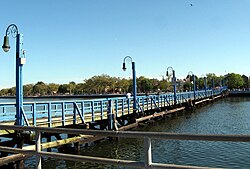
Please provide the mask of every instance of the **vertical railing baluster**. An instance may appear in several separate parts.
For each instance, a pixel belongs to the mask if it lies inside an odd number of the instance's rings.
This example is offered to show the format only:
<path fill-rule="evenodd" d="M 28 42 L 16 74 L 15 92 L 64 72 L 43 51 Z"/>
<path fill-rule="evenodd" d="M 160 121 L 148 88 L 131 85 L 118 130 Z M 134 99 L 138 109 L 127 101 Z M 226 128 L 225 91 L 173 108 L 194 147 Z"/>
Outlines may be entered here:
<path fill-rule="evenodd" d="M 124 99 L 121 99 L 122 103 L 122 116 L 124 116 Z"/>
<path fill-rule="evenodd" d="M 84 118 L 85 113 L 84 108 L 84 102 L 83 100 L 81 104 L 81 108 L 82 112 L 81 110 L 82 116 L 85 122 L 85 116 Z"/>
<path fill-rule="evenodd" d="M 145 98 L 148 100 L 146 100 L 147 106 L 147 110 L 149 110 L 149 97 Z"/>
<path fill-rule="evenodd" d="M 130 99 L 128 98 L 127 102 L 128 114 L 130 114 Z"/>
<path fill-rule="evenodd" d="M 101 99 L 100 104 L 101 116 L 101 120 L 103 120 L 103 101 Z"/>
<path fill-rule="evenodd" d="M 151 143 L 151 139 L 149 137 L 145 137 L 144 140 L 145 157 L 145 168 L 149 168 L 152 163 L 152 158 Z"/>
<path fill-rule="evenodd" d="M 141 99 L 142 101 L 142 105 L 144 111 L 145 108 L 144 106 L 145 102 L 144 104 L 145 101 L 143 96 Z"/>
<path fill-rule="evenodd" d="M 51 127 L 52 125 L 52 121 L 51 108 L 51 104 L 50 102 L 47 104 L 48 108 L 48 127 Z"/>
<path fill-rule="evenodd" d="M 115 100 L 115 105 L 116 117 L 118 117 L 118 99 Z"/>
<path fill-rule="evenodd" d="M 36 169 L 41 169 L 42 167 L 41 155 L 39 155 L 39 153 L 41 150 L 41 132 L 38 130 L 35 131 L 36 135 L 35 138 L 36 136 L 35 143 L 35 149 L 37 153 L 36 156 Z"/>
<path fill-rule="evenodd" d="M 76 101 L 74 105 L 74 103 L 72 103 L 73 107 L 73 124 L 76 125 L 77 123 L 76 109 L 77 102 L 76 104 Z"/>
<path fill-rule="evenodd" d="M 151 101 L 150 105 L 151 103 L 150 108 L 152 111 L 153 107 L 153 96 L 151 96 Z"/>
<path fill-rule="evenodd" d="M 91 109 L 92 117 L 92 121 L 93 123 L 95 119 L 94 112 L 94 101 L 91 101 Z"/>
<path fill-rule="evenodd" d="M 160 95 L 158 95 L 157 98 L 158 103 L 158 107 L 160 107 Z"/>
<path fill-rule="evenodd" d="M 63 102 L 61 103 L 62 109 L 62 126 L 65 126 L 65 103 Z"/>
<path fill-rule="evenodd" d="M 113 101 L 112 100 L 108 100 L 108 112 L 107 110 L 108 116 L 108 129 L 111 130 L 113 129 L 113 111 L 112 113 L 113 107 L 113 102 L 112 104 Z"/>
<path fill-rule="evenodd" d="M 166 95 L 163 96 L 163 102 L 165 108 L 166 106 Z"/>
<path fill-rule="evenodd" d="M 33 120 L 32 118 L 33 122 L 33 126 L 36 126 L 37 113 L 36 112 L 36 103 L 32 103 L 32 112 Z"/>
<path fill-rule="evenodd" d="M 162 100 L 163 95 L 160 96 L 161 103 L 161 107 L 163 107 L 163 98 Z"/>

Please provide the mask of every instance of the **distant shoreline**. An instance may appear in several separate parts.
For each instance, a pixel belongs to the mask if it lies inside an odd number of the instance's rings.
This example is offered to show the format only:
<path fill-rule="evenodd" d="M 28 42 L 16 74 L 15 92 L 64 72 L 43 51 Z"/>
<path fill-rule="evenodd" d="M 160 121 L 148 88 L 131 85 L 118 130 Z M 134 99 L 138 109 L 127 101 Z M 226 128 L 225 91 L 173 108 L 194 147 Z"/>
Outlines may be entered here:
<path fill-rule="evenodd" d="M 243 96 L 241 97 L 246 96 L 250 96 L 250 91 L 248 90 L 244 90 L 246 91 L 229 91 L 229 96 L 236 96 L 240 97 Z"/>
<path fill-rule="evenodd" d="M 39 98 L 37 99 L 46 98 L 86 98 L 84 99 L 89 98 L 104 98 L 119 97 L 124 97 L 127 95 L 123 94 L 102 94 L 104 95 L 100 94 L 95 94 L 91 95 L 60 95 L 44 96 L 24 96 L 25 99 L 30 99 L 34 98 L 32 99 Z M 14 96 L 0 96 L 0 99 L 13 99 L 17 97 Z"/>

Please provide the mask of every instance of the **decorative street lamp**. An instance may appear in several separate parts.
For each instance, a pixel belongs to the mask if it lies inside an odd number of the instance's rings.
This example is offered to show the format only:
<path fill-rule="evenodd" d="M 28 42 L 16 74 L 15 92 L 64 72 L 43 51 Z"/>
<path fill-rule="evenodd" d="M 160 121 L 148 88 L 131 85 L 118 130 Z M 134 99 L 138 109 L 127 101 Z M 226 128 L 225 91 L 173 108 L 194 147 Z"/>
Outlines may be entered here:
<path fill-rule="evenodd" d="M 190 76 L 192 76 L 193 80 L 193 90 L 194 96 L 194 100 L 196 100 L 195 92 L 196 90 L 196 86 L 195 82 L 196 84 L 195 80 L 195 76 L 192 71 L 189 71 L 188 74 Z"/>
<path fill-rule="evenodd" d="M 8 52 L 10 48 L 8 35 L 10 35 L 10 33 L 13 38 L 16 38 L 16 125 L 23 125 L 22 115 L 23 111 L 23 94 L 22 75 L 22 68 L 26 61 L 24 54 L 24 50 L 22 49 L 23 41 L 23 35 L 18 33 L 18 29 L 16 25 L 14 24 L 10 24 L 12 25 L 9 25 L 6 31 L 6 35 L 4 37 L 4 42 L 2 47 L 5 52 Z"/>
<path fill-rule="evenodd" d="M 212 79 L 212 97 L 214 94 L 214 87 L 215 89 L 214 80 L 214 76 Z"/>
<path fill-rule="evenodd" d="M 172 76 L 170 75 L 174 76 L 172 78 L 172 82 L 174 90 L 174 102 L 175 106 L 177 102 L 176 89 L 176 82 L 175 71 L 170 65 L 167 69 L 166 76 Z M 169 73 L 169 69 L 173 70 L 172 71 L 172 74 Z"/>
<path fill-rule="evenodd" d="M 200 76 L 203 77 L 204 81 L 204 85 L 205 95 L 207 98 L 207 84 L 206 80 L 207 80 L 206 76 L 203 74 Z"/>
<path fill-rule="evenodd" d="M 133 112 L 136 113 L 137 108 L 136 97 L 137 91 L 136 78 L 135 63 L 136 62 L 133 62 L 131 57 L 130 56 L 126 56 L 123 61 L 123 66 L 122 68 L 125 72 L 126 70 L 126 64 L 125 64 L 127 59 L 130 59 L 128 60 L 132 63 L 132 67 L 133 83 Z"/>

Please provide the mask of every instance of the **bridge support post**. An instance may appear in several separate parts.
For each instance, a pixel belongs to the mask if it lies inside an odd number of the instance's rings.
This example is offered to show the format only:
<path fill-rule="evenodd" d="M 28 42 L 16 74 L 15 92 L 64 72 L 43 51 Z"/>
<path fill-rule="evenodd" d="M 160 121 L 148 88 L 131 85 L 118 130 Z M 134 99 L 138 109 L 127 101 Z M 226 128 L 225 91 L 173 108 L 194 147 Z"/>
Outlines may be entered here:
<path fill-rule="evenodd" d="M 112 112 L 113 104 L 112 100 L 109 100 L 108 103 L 108 130 L 113 130 L 113 128 L 114 125 L 113 124 L 114 122 L 113 117 L 114 119 L 113 114 L 113 110 Z"/>
<path fill-rule="evenodd" d="M 16 143 L 17 148 L 23 149 L 21 148 L 23 148 L 24 140 L 24 136 L 22 132 L 17 132 L 17 136 L 16 141 L 17 145 Z M 24 169 L 24 161 L 22 160 L 20 161 L 18 161 L 17 164 L 17 168 L 20 169 Z"/>
<path fill-rule="evenodd" d="M 36 158 L 36 169 L 41 169 L 42 167 L 41 160 L 41 156 L 38 154 L 41 150 L 41 132 L 40 131 L 36 131 L 36 136 L 35 145 L 35 149 L 37 153 Z"/>
<path fill-rule="evenodd" d="M 51 136 L 52 138 L 51 133 L 47 133 L 46 135 L 47 143 L 51 142 L 52 141 Z M 51 148 L 47 148 L 47 152 L 51 152 L 52 151 Z"/>

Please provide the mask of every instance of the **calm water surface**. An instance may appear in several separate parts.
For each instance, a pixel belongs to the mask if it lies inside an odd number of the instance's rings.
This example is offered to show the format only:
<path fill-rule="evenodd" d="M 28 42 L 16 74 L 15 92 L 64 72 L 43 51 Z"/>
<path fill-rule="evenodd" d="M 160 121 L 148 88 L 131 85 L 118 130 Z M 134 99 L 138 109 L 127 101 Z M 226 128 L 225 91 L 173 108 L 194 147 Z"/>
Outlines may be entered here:
<path fill-rule="evenodd" d="M 147 126 L 136 129 L 142 131 L 153 131 L 162 132 L 183 133 L 206 134 L 250 134 L 250 97 L 248 98 L 227 98 L 201 108 L 197 108 L 194 113 L 187 113 L 178 117 L 174 117 L 169 119 L 156 122 Z M 152 140 L 152 146 L 153 162 L 187 165 L 230 168 L 250 168 L 250 143 L 215 142 L 195 141 L 178 141 Z M 90 146 L 81 148 L 81 154 L 102 157 L 109 157 L 117 159 L 122 159 L 142 161 L 144 160 L 143 146 L 143 140 L 137 139 L 121 139 L 118 141 L 110 141 L 106 140 Z M 81 162 L 73 162 L 47 158 L 43 160 L 43 168 L 62 169 L 98 168 L 102 169 L 115 168 L 126 168 L 114 166 L 93 164 Z M 26 168 L 34 168 L 35 163 L 34 159 L 26 160 Z"/>

